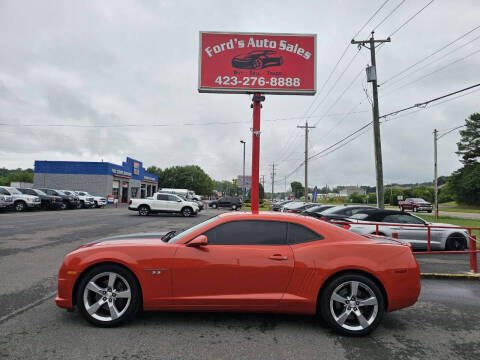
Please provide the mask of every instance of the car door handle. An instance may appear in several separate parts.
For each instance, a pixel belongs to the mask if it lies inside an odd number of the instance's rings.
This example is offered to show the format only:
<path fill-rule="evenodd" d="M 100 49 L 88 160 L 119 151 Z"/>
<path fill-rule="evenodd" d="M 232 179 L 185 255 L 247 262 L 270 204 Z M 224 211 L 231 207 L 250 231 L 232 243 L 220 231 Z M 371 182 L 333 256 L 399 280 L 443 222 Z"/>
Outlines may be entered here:
<path fill-rule="evenodd" d="M 269 259 L 274 260 L 280 261 L 287 260 L 289 259 L 285 256 L 280 254 L 275 254 L 271 256 L 270 255 Z"/>

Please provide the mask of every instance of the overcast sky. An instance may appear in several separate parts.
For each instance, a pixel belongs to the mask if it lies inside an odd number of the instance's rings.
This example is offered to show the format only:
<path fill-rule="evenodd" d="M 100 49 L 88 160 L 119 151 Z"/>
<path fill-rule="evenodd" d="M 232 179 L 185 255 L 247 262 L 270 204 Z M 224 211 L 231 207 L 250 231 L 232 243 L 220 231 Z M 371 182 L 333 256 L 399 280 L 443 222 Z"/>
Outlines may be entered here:
<path fill-rule="evenodd" d="M 128 156 L 138 159 L 147 166 L 200 165 L 214 180 L 231 179 L 242 172 L 242 139 L 247 140 L 247 170 L 251 165 L 251 100 L 248 95 L 198 94 L 198 31 L 317 33 L 317 90 L 322 87 L 352 37 L 385 0 L 325 1 L 112 1 L 38 1 L 0 0 L 0 123 L 10 126 L 0 126 L 0 168 L 32 167 L 35 160 L 107 161 L 119 164 Z M 282 179 L 276 186 L 277 191 L 283 190 L 283 178 L 300 165 L 304 155 L 304 135 L 295 125 L 305 123 L 304 115 L 310 115 L 310 124 L 317 124 L 310 137 L 310 154 L 322 150 L 372 119 L 370 105 L 364 89 L 371 95 L 371 86 L 362 70 L 369 62 L 369 50 L 362 49 L 347 69 L 348 64 L 358 49 L 351 45 L 332 77 L 316 96 L 268 95 L 262 109 L 260 174 L 265 176 L 265 184 L 270 189 L 271 163 L 275 161 L 277 177 Z M 461 124 L 472 112 L 480 112 L 479 91 L 468 95 L 401 117 L 393 118 L 381 126 L 384 173 L 385 182 L 424 182 L 433 179 L 433 128 L 444 130 Z M 377 74 L 381 83 L 479 25 L 480 4 L 478 0 L 437 0 L 391 37 L 393 41 L 378 49 Z M 417 66 L 380 87 L 380 113 L 383 114 L 469 86 L 479 82 L 480 53 L 471 54 L 480 49 L 480 28 Z M 366 133 L 337 151 L 309 163 L 309 185 L 375 185 L 373 131 L 370 127 Z M 424 0 L 407 0 L 375 30 L 375 38 L 385 38 L 430 1 Z M 461 166 L 455 153 L 458 131 L 439 140 L 439 175 L 447 175 Z M 371 30 L 402 1 L 390 0 L 356 38 L 367 39 Z M 104 127 L 74 127 L 70 125 L 116 125 L 120 124 L 145 126 Z M 287 179 L 303 181 L 303 166 Z M 34 127 L 25 125 L 65 125 Z M 348 88 L 360 71 L 358 79 Z M 204 124 L 223 122 L 234 124 Z"/>

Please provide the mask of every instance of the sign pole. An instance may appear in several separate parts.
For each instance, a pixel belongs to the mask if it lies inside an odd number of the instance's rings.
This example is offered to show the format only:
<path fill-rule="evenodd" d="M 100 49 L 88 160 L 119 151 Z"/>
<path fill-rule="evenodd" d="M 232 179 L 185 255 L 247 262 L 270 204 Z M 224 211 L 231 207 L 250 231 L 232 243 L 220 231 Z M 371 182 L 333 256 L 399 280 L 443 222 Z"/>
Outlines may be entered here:
<path fill-rule="evenodd" d="M 254 214 L 258 213 L 259 209 L 259 171 L 260 149 L 260 121 L 261 103 L 266 98 L 259 93 L 255 93 L 253 97 L 253 102 L 252 106 L 253 110 L 253 117 L 252 140 L 252 167 L 251 200 L 251 210 Z"/>

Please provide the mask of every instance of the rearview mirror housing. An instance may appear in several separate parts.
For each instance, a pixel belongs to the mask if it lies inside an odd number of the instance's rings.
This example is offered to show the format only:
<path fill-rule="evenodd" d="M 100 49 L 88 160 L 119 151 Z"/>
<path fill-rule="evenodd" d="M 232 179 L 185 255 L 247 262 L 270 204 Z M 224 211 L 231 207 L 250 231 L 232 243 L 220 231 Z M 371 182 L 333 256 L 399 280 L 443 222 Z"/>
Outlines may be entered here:
<path fill-rule="evenodd" d="M 187 247 L 196 247 L 205 246 L 209 243 L 208 242 L 207 236 L 203 235 L 200 235 L 198 236 L 186 244 Z"/>

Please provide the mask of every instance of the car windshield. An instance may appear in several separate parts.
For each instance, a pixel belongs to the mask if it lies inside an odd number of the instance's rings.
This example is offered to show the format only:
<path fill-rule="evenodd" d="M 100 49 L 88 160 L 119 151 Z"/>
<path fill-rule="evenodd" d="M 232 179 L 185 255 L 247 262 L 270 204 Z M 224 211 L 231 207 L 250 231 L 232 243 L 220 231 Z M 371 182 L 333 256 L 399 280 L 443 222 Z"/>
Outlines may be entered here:
<path fill-rule="evenodd" d="M 47 194 L 40 190 L 34 190 L 38 195 L 47 196 Z"/>
<path fill-rule="evenodd" d="M 330 208 L 322 212 L 323 215 L 334 214 L 338 211 L 347 208 L 344 206 L 337 206 Z"/>
<path fill-rule="evenodd" d="M 54 191 L 56 190 L 53 191 L 55 192 L 59 195 L 65 195 L 63 196 L 67 195 L 67 194 L 59 190 Z"/>
<path fill-rule="evenodd" d="M 200 228 L 218 219 L 218 216 L 215 216 L 211 218 L 192 227 L 188 229 L 183 231 L 170 239 L 167 243 L 174 243 L 178 241 L 183 238 L 183 237 L 188 235 Z"/>
<path fill-rule="evenodd" d="M 22 195 L 22 194 L 18 189 L 14 188 L 7 188 L 8 191 L 12 194 L 18 195 Z"/>
<path fill-rule="evenodd" d="M 306 212 L 316 212 L 323 211 L 331 207 L 331 206 L 326 205 L 322 205 L 320 206 L 314 206 L 307 209 Z"/>
<path fill-rule="evenodd" d="M 414 199 L 413 200 L 420 203 L 425 203 L 427 202 L 423 199 L 419 198 L 416 198 Z"/>

